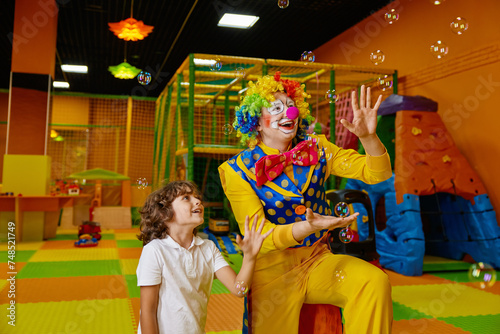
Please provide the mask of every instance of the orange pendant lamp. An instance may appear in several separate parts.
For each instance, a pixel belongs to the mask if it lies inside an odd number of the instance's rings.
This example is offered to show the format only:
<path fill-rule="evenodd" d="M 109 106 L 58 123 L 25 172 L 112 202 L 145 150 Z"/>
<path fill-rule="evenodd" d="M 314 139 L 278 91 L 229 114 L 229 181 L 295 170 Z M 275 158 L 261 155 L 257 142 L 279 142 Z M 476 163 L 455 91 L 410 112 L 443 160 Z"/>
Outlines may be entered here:
<path fill-rule="evenodd" d="M 138 21 L 132 17 L 115 23 L 108 23 L 110 29 L 117 37 L 126 41 L 132 41 L 143 40 L 147 35 L 153 31 L 154 26 L 145 25 L 142 21 Z"/>
<path fill-rule="evenodd" d="M 108 23 L 110 29 L 117 37 L 126 41 L 132 41 L 143 40 L 146 36 L 154 30 L 154 26 L 144 25 L 143 21 L 139 21 L 133 18 L 133 5 L 134 1 L 132 0 L 131 7 L 131 17 L 122 21 L 113 23 Z"/>

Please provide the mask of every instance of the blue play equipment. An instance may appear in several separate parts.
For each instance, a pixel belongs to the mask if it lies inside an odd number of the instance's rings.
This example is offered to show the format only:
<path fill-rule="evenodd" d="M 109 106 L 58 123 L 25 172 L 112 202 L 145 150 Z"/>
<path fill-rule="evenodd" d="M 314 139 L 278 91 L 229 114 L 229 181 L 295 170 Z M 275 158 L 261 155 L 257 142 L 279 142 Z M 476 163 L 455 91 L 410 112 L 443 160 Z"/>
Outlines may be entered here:
<path fill-rule="evenodd" d="M 406 96 L 393 94 L 383 101 L 378 111 L 377 134 L 386 148 L 397 175 L 379 184 L 370 185 L 358 180 L 348 179 L 343 188 L 366 191 L 372 204 L 375 223 L 375 233 L 376 249 L 380 256 L 379 261 L 382 266 L 404 275 L 422 275 L 424 255 L 432 255 L 461 261 L 467 253 L 477 262 L 485 262 L 496 268 L 500 268 L 500 231 L 494 209 L 474 170 L 468 164 L 455 146 L 444 125 L 437 114 L 438 103 L 422 96 Z M 370 219 L 365 206 L 353 202 L 353 209 L 359 212 L 358 223 L 358 232 L 360 242 L 370 237 L 370 229 L 367 223 Z M 396 195 L 395 180 L 399 189 L 407 190 Z M 415 188 L 404 188 L 401 184 L 415 184 Z M 477 189 L 471 186 L 473 181 L 478 184 Z M 442 172 L 433 174 L 437 170 Z"/>
<path fill-rule="evenodd" d="M 500 268 L 500 229 L 496 221 L 495 212 L 487 195 L 479 195 L 474 198 L 474 204 L 458 196 L 446 193 L 424 196 L 405 194 L 402 204 L 397 204 L 396 200 L 393 175 L 390 179 L 375 185 L 368 185 L 361 181 L 349 179 L 346 185 L 346 189 L 354 189 L 366 191 L 373 205 L 376 228 L 375 233 L 377 251 L 380 256 L 379 261 L 382 266 L 404 275 L 412 276 L 421 275 L 423 271 L 423 258 L 425 254 L 460 260 L 468 253 L 476 262 L 485 262 L 496 268 Z M 369 234 L 369 227 L 363 221 L 362 217 L 368 215 L 364 206 L 353 202 L 353 209 L 361 214 L 358 219 L 359 241 L 365 240 Z M 385 228 L 378 229 L 382 222 L 377 222 L 376 205 L 382 198 L 385 209 Z"/>

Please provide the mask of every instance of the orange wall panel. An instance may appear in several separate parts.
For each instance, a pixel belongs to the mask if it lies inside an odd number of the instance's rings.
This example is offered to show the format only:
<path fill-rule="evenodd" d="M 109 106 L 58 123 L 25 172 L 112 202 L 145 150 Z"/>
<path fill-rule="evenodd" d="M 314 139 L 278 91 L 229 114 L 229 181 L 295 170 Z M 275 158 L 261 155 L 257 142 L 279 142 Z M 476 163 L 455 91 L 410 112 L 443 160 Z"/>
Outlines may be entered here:
<path fill-rule="evenodd" d="M 45 133 L 47 121 L 47 100 L 49 97 L 48 93 L 36 90 L 12 87 L 11 100 L 11 111 L 9 127 L 9 133 L 8 154 L 40 155 L 44 155 L 45 141 Z"/>
<path fill-rule="evenodd" d="M 8 116 L 8 101 L 9 95 L 8 93 L 0 92 L 0 185 L 2 182 L 2 173 L 3 163 L 6 145 L 6 140 L 7 124 L 6 124 Z"/>
<path fill-rule="evenodd" d="M 52 113 L 51 124 L 58 124 L 83 125 L 88 124 L 89 116 L 89 97 L 60 96 L 56 95 L 53 96 Z"/>
<path fill-rule="evenodd" d="M 369 59 L 370 53 L 379 49 L 386 55 L 385 60 L 379 67 L 397 69 L 399 76 L 399 94 L 408 95 L 421 95 L 438 102 L 438 112 L 458 148 L 478 174 L 486 188 L 497 214 L 497 221 L 500 221 L 500 176 L 497 170 L 500 163 L 500 141 L 498 137 L 500 94 L 500 26 L 497 21 L 500 10 L 500 0 L 484 0 L 479 3 L 466 0 L 446 1 L 436 7 L 428 1 L 397 0 L 315 50 L 316 61 L 321 62 L 353 65 L 374 66 Z M 437 59 L 430 52 L 430 46 L 438 40 L 443 40 L 448 46 L 450 52 L 442 59 Z M 465 18 L 470 26 L 462 35 L 453 34 L 449 24 L 458 16 Z M 390 25 L 384 21 L 384 14 L 391 8 L 395 8 L 399 13 L 399 20 Z"/>
<path fill-rule="evenodd" d="M 13 33 L 8 36 L 12 44 L 12 59 L 11 72 L 39 74 L 49 74 L 54 78 L 56 52 L 57 24 L 58 10 L 55 0 L 31 1 L 33 0 L 16 0 L 15 9 L 14 28 Z"/>

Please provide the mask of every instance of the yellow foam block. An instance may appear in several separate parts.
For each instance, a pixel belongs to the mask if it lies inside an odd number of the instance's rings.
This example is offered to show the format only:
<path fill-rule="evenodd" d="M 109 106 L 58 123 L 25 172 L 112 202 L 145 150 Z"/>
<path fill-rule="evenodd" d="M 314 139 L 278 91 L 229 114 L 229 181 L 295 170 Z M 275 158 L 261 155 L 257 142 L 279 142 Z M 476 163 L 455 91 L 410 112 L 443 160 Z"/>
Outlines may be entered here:
<path fill-rule="evenodd" d="M 134 327 L 127 299 L 105 299 L 101 300 L 68 301 L 16 304 L 16 327 L 9 326 L 4 322 L 2 325 L 2 333 L 8 334 L 29 333 L 77 333 L 84 334 L 107 333 L 135 334 Z M 7 304 L 2 304 L 0 314 L 3 321 L 7 319 Z"/>
<path fill-rule="evenodd" d="M 125 275 L 135 275 L 139 261 L 139 259 L 121 259 L 120 261 L 122 272 Z"/>
<path fill-rule="evenodd" d="M 118 253 L 117 249 L 113 248 L 101 248 L 97 247 L 78 248 L 72 249 L 68 249 L 63 251 L 50 249 L 51 250 L 39 250 L 30 258 L 30 262 L 64 261 L 100 260 L 118 259 Z"/>
<path fill-rule="evenodd" d="M 115 230 L 110 228 L 105 228 L 101 226 L 101 234 L 114 234 L 115 232 Z"/>
<path fill-rule="evenodd" d="M 2 192 L 12 192 L 16 195 L 20 193 L 26 196 L 35 196 L 46 195 L 49 193 L 49 189 L 51 169 L 51 157 L 47 155 L 23 155 L 16 154 L 12 155 L 4 155 L 3 174 L 3 181 Z"/>
<path fill-rule="evenodd" d="M 44 243 L 45 242 L 21 242 L 15 244 L 15 250 L 18 251 L 33 250 L 37 250 L 41 248 Z M 7 251 L 8 249 L 8 244 L 9 243 L 3 242 L 1 243 L 0 244 L 0 251 Z"/>
<path fill-rule="evenodd" d="M 116 229 L 113 231 L 117 234 L 124 233 L 129 233 L 138 234 L 140 233 L 140 229 L 137 227 L 134 227 L 130 228 Z"/>
<path fill-rule="evenodd" d="M 500 296 L 473 288 L 463 284 L 451 283 L 449 284 L 436 284 L 405 286 L 394 286 L 392 289 L 392 296 L 394 301 L 436 318 L 441 317 L 449 317 L 500 314 Z"/>
<path fill-rule="evenodd" d="M 137 233 L 119 233 L 115 234 L 115 239 L 118 240 L 137 240 L 137 236 L 139 233 L 139 232 Z"/>

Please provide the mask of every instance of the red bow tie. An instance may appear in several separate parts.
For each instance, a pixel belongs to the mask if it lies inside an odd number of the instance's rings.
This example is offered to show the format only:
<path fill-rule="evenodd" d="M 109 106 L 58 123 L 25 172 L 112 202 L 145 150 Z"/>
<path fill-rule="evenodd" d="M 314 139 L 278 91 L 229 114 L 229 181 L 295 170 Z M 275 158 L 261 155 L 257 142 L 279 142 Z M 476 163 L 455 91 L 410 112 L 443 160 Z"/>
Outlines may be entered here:
<path fill-rule="evenodd" d="M 292 164 L 302 166 L 308 166 L 317 164 L 318 158 L 317 146 L 310 141 L 303 141 L 290 151 L 281 154 L 264 156 L 256 162 L 255 167 L 257 186 L 261 186 L 268 181 L 272 181 L 281 174 L 286 166 Z"/>

